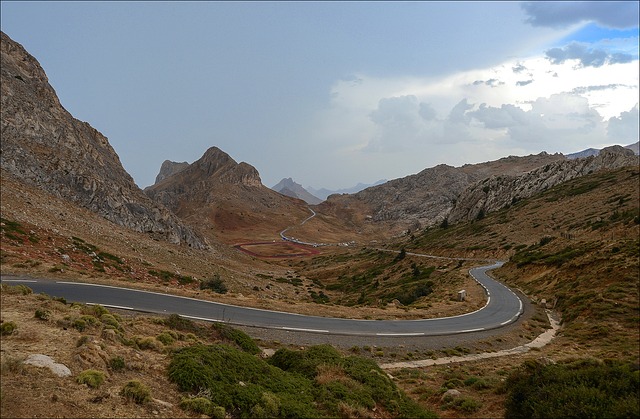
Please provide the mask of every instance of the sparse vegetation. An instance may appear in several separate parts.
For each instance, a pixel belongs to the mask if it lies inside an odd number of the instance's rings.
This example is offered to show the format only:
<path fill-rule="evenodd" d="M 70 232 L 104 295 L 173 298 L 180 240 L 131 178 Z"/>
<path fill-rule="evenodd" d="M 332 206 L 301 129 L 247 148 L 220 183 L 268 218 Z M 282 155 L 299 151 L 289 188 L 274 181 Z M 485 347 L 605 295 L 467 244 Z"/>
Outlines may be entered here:
<path fill-rule="evenodd" d="M 88 369 L 81 372 L 77 377 L 76 381 L 81 384 L 85 384 L 92 388 L 97 388 L 104 383 L 106 377 L 104 373 L 100 371 L 92 369 Z"/>
<path fill-rule="evenodd" d="M 143 404 L 149 402 L 151 399 L 151 392 L 148 386 L 137 380 L 131 380 L 126 383 L 121 390 L 121 395 L 127 399 L 132 401 L 138 404 Z"/>
<path fill-rule="evenodd" d="M 51 315 L 51 313 L 47 310 L 42 309 L 38 308 L 35 312 L 35 318 L 46 321 L 50 319 Z"/>
<path fill-rule="evenodd" d="M 120 371 L 126 368 L 126 363 L 123 357 L 119 356 L 116 356 L 111 358 L 110 359 L 108 363 L 109 367 L 112 371 Z"/>
<path fill-rule="evenodd" d="M 0 334 L 1 336 L 5 336 L 13 334 L 17 328 L 17 326 L 15 322 L 11 321 L 4 322 L 4 320 L 0 325 Z"/>

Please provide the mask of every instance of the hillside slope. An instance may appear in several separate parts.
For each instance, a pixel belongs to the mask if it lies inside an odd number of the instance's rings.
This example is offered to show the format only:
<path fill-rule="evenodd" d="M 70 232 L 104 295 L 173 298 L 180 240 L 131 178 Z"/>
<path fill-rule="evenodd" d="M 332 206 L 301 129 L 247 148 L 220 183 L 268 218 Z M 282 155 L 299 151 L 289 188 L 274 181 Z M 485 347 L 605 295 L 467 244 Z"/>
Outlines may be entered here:
<path fill-rule="evenodd" d="M 545 300 L 550 307 L 555 307 L 562 314 L 564 329 L 563 338 L 571 342 L 571 353 L 580 356 L 590 355 L 600 358 L 625 358 L 637 360 L 640 352 L 637 336 L 637 321 L 639 313 L 640 237 L 640 170 L 636 164 L 614 170 L 604 170 L 568 181 L 474 221 L 460 223 L 453 226 L 434 227 L 398 243 L 409 251 L 446 255 L 454 254 L 469 257 L 493 257 L 509 261 L 501 268 L 495 271 L 496 275 L 512 287 L 521 289 L 535 301 Z"/>
<path fill-rule="evenodd" d="M 360 225 L 364 220 L 386 224 L 391 232 L 397 233 L 407 229 L 416 230 L 439 223 L 445 218 L 464 189 L 476 181 L 498 174 L 519 174 L 565 158 L 561 154 L 551 155 L 545 153 L 523 157 L 507 157 L 496 161 L 459 167 L 452 167 L 444 164 L 426 169 L 417 174 L 389 181 L 381 185 L 368 188 L 353 195 L 332 195 L 318 207 L 318 211 L 327 214 L 339 214 Z"/>
<path fill-rule="evenodd" d="M 490 213 L 512 204 L 521 199 L 534 196 L 554 186 L 588 174 L 607 169 L 616 169 L 621 167 L 638 165 L 639 160 L 633 151 L 619 146 L 612 146 L 604 149 L 595 155 L 552 163 L 525 173 L 513 176 L 503 174 L 487 178 L 470 186 L 462 192 L 448 216 L 448 223 L 454 223 L 464 220 L 472 220 L 484 214 Z"/>

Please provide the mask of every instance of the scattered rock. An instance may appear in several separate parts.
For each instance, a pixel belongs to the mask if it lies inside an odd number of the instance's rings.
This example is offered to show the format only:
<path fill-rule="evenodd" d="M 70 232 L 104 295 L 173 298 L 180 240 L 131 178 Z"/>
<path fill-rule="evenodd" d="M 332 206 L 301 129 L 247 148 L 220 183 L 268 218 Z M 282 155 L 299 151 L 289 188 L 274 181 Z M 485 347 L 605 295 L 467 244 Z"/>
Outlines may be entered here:
<path fill-rule="evenodd" d="M 46 355 L 40 354 L 30 354 L 24 362 L 24 363 L 30 365 L 43 368 L 49 368 L 53 374 L 59 377 L 64 377 L 71 376 L 71 372 L 69 368 L 63 364 L 57 363 L 50 357 Z"/>
<path fill-rule="evenodd" d="M 461 397 L 461 393 L 459 390 L 453 389 L 448 389 L 443 395 L 441 399 L 444 401 L 450 401 L 457 398 Z"/>

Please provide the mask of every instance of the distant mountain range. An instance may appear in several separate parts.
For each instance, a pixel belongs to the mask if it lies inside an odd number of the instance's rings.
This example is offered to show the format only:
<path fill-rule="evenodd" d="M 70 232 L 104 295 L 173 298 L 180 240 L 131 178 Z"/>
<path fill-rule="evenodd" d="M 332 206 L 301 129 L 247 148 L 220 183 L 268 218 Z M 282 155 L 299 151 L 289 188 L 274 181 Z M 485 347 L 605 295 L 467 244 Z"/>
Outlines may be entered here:
<path fill-rule="evenodd" d="M 386 183 L 387 181 L 386 179 L 382 179 L 372 184 L 366 184 L 360 183 L 350 188 L 341 189 L 337 190 L 330 190 L 325 188 L 317 189 L 317 190 L 311 187 L 307 188 L 309 192 L 323 200 L 326 200 L 330 195 L 335 194 L 353 194 L 361 191 L 367 188 L 380 185 Z"/>
<path fill-rule="evenodd" d="M 300 184 L 294 182 L 292 178 L 283 178 L 278 184 L 274 185 L 271 189 L 284 195 L 295 198 L 301 199 L 311 205 L 315 205 L 321 203 L 323 199 L 321 199 L 309 192 Z"/>
<path fill-rule="evenodd" d="M 568 154 L 564 156 L 568 159 L 572 159 L 581 158 L 598 155 L 601 150 L 599 149 L 589 148 L 579 152 Z M 639 153 L 639 146 L 640 142 L 636 142 L 635 144 L 628 145 L 623 148 L 632 150 L 637 156 Z"/>
<path fill-rule="evenodd" d="M 310 187 L 304 188 L 303 185 L 297 183 L 291 178 L 284 178 L 277 184 L 270 188 L 284 195 L 304 200 L 307 204 L 315 205 L 320 203 L 327 199 L 330 195 L 337 194 L 353 194 L 361 191 L 369 187 L 376 186 L 386 183 L 388 180 L 380 180 L 372 184 L 366 184 L 360 183 L 350 188 L 335 190 L 330 190 L 325 188 L 317 189 Z"/>

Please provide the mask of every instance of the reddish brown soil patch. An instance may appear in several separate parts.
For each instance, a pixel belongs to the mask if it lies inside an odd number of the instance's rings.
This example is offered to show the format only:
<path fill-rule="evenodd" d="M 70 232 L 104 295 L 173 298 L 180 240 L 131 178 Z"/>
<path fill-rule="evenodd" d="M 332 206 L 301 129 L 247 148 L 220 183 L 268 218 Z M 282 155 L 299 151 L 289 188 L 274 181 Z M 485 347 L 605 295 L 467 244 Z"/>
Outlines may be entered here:
<path fill-rule="evenodd" d="M 252 256 L 262 258 L 285 258 L 311 256 L 321 253 L 317 249 L 301 244 L 289 242 L 251 242 L 234 245 L 234 247 L 243 252 Z"/>

